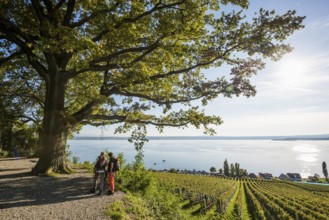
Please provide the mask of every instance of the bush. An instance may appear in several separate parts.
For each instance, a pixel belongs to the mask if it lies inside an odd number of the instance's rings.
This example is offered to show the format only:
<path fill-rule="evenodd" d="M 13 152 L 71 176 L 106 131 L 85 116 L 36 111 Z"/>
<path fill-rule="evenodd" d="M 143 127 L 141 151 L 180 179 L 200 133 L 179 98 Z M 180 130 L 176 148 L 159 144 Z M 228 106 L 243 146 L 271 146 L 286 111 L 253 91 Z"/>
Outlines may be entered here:
<path fill-rule="evenodd" d="M 94 164 L 92 163 L 89 162 L 91 161 L 84 161 L 83 165 L 82 163 L 82 168 L 89 170 L 89 172 L 91 172 L 92 173 L 94 169 Z"/>
<path fill-rule="evenodd" d="M 28 157 L 33 157 L 35 154 L 35 150 L 33 148 L 29 148 L 28 150 L 27 148 L 26 155 Z"/>
<path fill-rule="evenodd" d="M 116 181 L 118 185 L 118 189 L 119 188 L 124 191 L 137 192 L 141 192 L 139 193 L 145 194 L 148 189 L 154 182 L 154 178 L 151 172 L 148 172 L 145 167 L 144 164 L 141 163 L 125 164 L 126 161 L 123 158 L 123 154 L 119 154 L 119 158 L 121 165 L 120 171 L 117 172 L 116 177 Z"/>
<path fill-rule="evenodd" d="M 0 150 L 0 155 L 2 155 L 4 157 L 8 157 L 9 153 L 8 151 L 4 150 Z"/>
<path fill-rule="evenodd" d="M 116 174 L 116 178 L 117 188 L 128 193 L 124 201 L 124 212 L 128 213 L 136 217 L 136 219 L 153 219 L 182 219 L 180 220 L 189 219 L 200 219 L 200 216 L 196 217 L 186 213 L 180 207 L 181 202 L 179 198 L 171 193 L 171 190 L 159 186 L 152 172 L 151 171 L 147 171 L 143 163 L 135 162 L 131 164 L 126 164 L 122 154 L 119 155 L 121 165 L 121 169 Z M 114 219 L 125 219 L 126 215 L 122 214 L 123 211 L 122 204 L 118 207 L 116 216 L 110 216 Z M 115 209 L 116 206 L 111 209 Z"/>
<path fill-rule="evenodd" d="M 79 164 L 80 158 L 77 156 L 73 156 L 72 159 L 73 164 Z"/>

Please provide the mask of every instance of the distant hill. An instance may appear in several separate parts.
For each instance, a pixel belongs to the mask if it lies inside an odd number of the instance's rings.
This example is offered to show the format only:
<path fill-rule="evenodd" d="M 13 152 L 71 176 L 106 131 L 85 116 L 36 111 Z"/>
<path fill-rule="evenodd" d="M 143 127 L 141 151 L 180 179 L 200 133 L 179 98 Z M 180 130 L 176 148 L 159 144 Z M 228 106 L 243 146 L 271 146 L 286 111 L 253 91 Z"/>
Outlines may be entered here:
<path fill-rule="evenodd" d="M 263 140 L 284 141 L 306 140 L 329 140 L 329 134 L 323 134 L 319 135 L 305 135 L 283 136 L 152 136 L 148 137 L 148 139 L 153 140 Z M 117 137 L 113 136 L 109 137 L 83 136 L 78 136 L 73 138 L 73 140 L 126 140 L 130 137 Z"/>
<path fill-rule="evenodd" d="M 290 136 L 278 138 L 274 138 L 271 140 L 278 141 L 287 141 L 304 140 L 329 140 L 329 134 L 322 134 L 320 135 L 302 135 Z"/>

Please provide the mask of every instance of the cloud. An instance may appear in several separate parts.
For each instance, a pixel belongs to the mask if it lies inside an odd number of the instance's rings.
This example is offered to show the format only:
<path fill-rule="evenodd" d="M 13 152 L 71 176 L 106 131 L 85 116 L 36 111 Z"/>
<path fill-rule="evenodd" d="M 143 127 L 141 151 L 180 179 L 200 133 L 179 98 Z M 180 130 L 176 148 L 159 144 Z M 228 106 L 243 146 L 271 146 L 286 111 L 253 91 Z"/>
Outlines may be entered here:
<path fill-rule="evenodd" d="M 224 121 L 225 123 L 217 130 L 224 135 L 289 135 L 318 134 L 329 133 L 329 112 L 325 112 L 307 111 L 303 112 L 285 110 L 283 108 L 283 111 L 269 114 L 257 114 L 248 116 L 234 117 L 226 117 Z"/>
<path fill-rule="evenodd" d="M 310 22 L 305 25 L 305 31 L 309 29 L 311 30 L 309 31 L 322 30 L 328 28 L 329 28 L 329 16 L 326 16 L 319 18 Z"/>

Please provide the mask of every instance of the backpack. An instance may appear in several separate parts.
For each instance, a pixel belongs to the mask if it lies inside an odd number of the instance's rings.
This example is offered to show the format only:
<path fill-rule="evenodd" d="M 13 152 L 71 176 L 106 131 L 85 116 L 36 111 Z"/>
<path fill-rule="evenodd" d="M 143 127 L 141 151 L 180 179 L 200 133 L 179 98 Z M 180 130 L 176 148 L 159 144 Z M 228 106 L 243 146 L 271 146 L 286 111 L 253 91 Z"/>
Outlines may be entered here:
<path fill-rule="evenodd" d="M 113 171 L 115 172 L 120 170 L 120 165 L 119 158 L 114 158 L 114 162 Z"/>
<path fill-rule="evenodd" d="M 105 168 L 107 164 L 105 159 L 105 162 L 102 164 L 99 157 L 96 162 L 95 168 L 98 170 L 106 169 Z"/>

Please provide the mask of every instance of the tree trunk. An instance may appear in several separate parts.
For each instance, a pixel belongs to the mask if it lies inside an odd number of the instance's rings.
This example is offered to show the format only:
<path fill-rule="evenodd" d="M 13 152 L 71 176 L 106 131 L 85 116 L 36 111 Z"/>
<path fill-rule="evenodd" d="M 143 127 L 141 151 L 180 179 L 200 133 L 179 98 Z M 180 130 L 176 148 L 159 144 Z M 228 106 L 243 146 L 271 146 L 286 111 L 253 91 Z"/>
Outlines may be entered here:
<path fill-rule="evenodd" d="M 32 170 L 32 174 L 39 174 L 53 172 L 62 172 L 66 173 L 71 172 L 66 162 L 66 143 L 67 139 L 68 127 L 65 121 L 64 108 L 65 83 L 62 79 L 60 72 L 58 72 L 50 76 L 48 83 L 46 83 L 46 94 L 44 114 L 43 123 L 43 128 L 40 134 L 39 139 L 40 137 L 37 153 L 39 157 L 38 163 L 36 165 Z"/>
<path fill-rule="evenodd" d="M 3 151 L 2 137 L 2 130 L 0 130 L 0 150 Z M 0 129 L 1 129 L 1 128 L 0 127 Z"/>
<path fill-rule="evenodd" d="M 5 127 L 5 128 L 1 133 L 1 140 L 2 148 L 4 151 L 13 152 L 13 149 L 14 147 L 12 143 L 12 126 L 11 124 L 7 124 Z"/>
<path fill-rule="evenodd" d="M 42 137 L 43 130 L 42 128 L 38 128 L 37 131 L 38 135 L 38 139 L 35 150 L 34 149 L 34 153 L 32 157 L 36 157 L 39 158 L 41 156 L 42 148 L 43 144 L 42 146 L 41 136 Z"/>
<path fill-rule="evenodd" d="M 50 128 L 58 131 L 55 133 L 49 133 L 43 132 L 41 137 L 42 148 L 39 152 L 39 158 L 38 162 L 32 171 L 32 174 L 37 174 L 54 172 L 65 173 L 70 173 L 70 169 L 66 161 L 66 146 L 67 134 L 64 129 L 57 129 L 53 127 Z"/>

